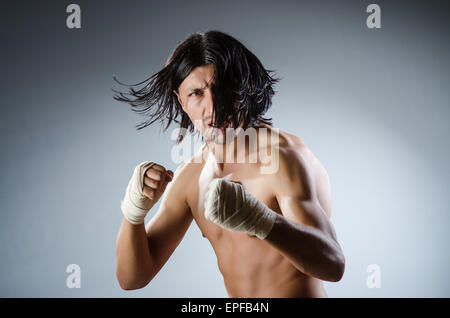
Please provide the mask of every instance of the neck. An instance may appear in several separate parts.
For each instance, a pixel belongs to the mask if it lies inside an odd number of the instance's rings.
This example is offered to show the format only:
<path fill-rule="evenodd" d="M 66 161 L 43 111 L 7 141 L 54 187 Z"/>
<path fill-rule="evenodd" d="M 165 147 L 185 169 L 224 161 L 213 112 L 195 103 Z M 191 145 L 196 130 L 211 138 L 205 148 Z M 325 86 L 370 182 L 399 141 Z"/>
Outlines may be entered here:
<path fill-rule="evenodd" d="M 208 150 L 209 155 L 214 157 L 215 161 L 218 165 L 219 169 L 223 170 L 225 163 L 235 162 L 234 161 L 235 156 L 238 150 L 237 147 L 237 143 L 235 142 L 236 136 L 232 137 L 228 137 L 223 143 L 217 143 L 213 141 L 206 141 L 206 146 Z"/>
<path fill-rule="evenodd" d="M 259 137 L 258 130 L 259 127 L 249 127 L 249 129 L 253 129 L 255 131 L 251 131 L 240 129 L 237 131 L 233 130 L 229 130 L 226 135 L 226 138 L 223 134 L 219 137 L 221 144 L 210 140 L 205 142 L 208 152 L 208 156 L 214 159 L 220 172 L 224 170 L 226 164 L 241 162 L 246 162 L 250 153 L 258 150 L 258 141 Z"/>

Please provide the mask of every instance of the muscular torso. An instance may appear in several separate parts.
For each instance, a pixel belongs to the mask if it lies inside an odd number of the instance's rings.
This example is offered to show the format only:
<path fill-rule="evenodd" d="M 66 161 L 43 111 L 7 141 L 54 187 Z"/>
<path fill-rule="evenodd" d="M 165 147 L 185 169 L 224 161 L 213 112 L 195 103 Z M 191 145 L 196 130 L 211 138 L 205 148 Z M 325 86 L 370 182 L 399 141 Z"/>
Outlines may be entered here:
<path fill-rule="evenodd" d="M 303 274 L 273 247 L 266 242 L 243 233 L 228 231 L 205 219 L 204 214 L 204 198 L 207 186 L 213 178 L 224 178 L 242 183 L 253 196 L 264 203 L 275 212 L 282 214 L 277 201 L 274 191 L 271 187 L 270 174 L 260 174 L 260 163 L 226 163 L 219 166 L 213 155 L 204 147 L 202 151 L 205 159 L 200 163 L 191 163 L 184 167 L 189 170 L 188 177 L 186 199 L 194 219 L 205 238 L 209 240 L 216 254 L 219 268 L 223 276 L 226 288 L 230 297 L 328 297 L 320 280 Z M 326 172 L 318 160 L 297 137 L 280 131 L 280 147 L 298 147 L 305 153 L 308 160 L 308 168 L 314 177 L 318 200 L 329 217 L 331 213 L 331 196 Z"/>

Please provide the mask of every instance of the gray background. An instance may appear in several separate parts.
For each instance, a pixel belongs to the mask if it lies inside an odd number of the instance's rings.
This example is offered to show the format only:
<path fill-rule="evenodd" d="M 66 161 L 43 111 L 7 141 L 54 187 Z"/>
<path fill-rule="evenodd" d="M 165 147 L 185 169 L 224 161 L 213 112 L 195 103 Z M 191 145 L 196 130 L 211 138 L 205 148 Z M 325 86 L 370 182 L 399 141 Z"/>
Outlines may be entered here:
<path fill-rule="evenodd" d="M 212 248 L 194 223 L 166 265 L 150 285 L 139 291 L 121 291 L 115 276 L 115 241 L 122 217 L 119 205 L 135 165 L 144 160 L 157 161 L 174 170 L 177 165 L 169 157 L 174 141 L 156 125 L 137 132 L 134 126 L 143 120 L 126 105 L 113 100 L 111 88 L 123 89 L 112 81 L 113 74 L 126 83 L 137 83 L 158 71 L 172 49 L 192 32 L 217 29 L 235 36 L 257 55 L 267 68 L 276 70 L 281 79 L 270 113 L 276 127 L 299 136 L 321 160 L 330 175 L 333 195 L 333 223 L 347 259 L 345 276 L 339 283 L 324 283 L 330 297 L 449 297 L 449 155 L 449 12 L 443 1 L 244 1 L 76 1 L 82 8 L 81 30 L 66 29 L 66 7 L 71 1 L 2 1 L 0 13 L 1 56 L 0 133 L 1 150 L 0 219 L 0 297 L 227 297 Z M 382 29 L 368 29 L 366 7 L 374 2 L 381 6 Z M 66 266 L 73 263 L 81 266 L 81 289 L 66 288 Z M 366 287 L 368 264 L 378 264 L 381 269 L 381 289 Z"/>

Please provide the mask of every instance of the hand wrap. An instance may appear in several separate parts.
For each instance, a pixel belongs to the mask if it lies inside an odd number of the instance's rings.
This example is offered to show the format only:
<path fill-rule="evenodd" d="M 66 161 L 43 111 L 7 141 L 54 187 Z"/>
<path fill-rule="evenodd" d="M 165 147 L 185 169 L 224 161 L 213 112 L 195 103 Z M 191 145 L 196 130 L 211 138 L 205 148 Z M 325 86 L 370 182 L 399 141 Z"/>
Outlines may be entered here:
<path fill-rule="evenodd" d="M 144 223 L 145 216 L 153 205 L 153 201 L 147 197 L 143 194 L 144 180 L 145 174 L 147 170 L 152 167 L 156 163 L 147 161 L 141 163 L 137 165 L 127 187 L 124 199 L 121 202 L 121 209 L 125 218 L 132 224 L 140 224 Z"/>
<path fill-rule="evenodd" d="M 223 179 L 215 179 L 210 183 L 205 200 L 205 218 L 226 229 L 232 231 L 244 232 L 256 236 L 262 240 L 268 236 L 275 222 L 277 213 L 268 208 L 266 205 L 255 198 L 245 189 L 243 185 Z"/>

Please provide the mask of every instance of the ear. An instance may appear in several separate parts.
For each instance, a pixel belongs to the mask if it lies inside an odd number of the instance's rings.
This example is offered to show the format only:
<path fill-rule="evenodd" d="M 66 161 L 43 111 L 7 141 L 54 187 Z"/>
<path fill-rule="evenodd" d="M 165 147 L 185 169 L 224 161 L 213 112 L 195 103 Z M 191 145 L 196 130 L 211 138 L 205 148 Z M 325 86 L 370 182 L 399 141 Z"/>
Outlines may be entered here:
<path fill-rule="evenodd" d="M 180 96 L 176 91 L 177 90 L 173 90 L 173 92 L 177 97 L 178 101 L 182 107 L 183 111 L 184 109 L 184 105 Z"/>

